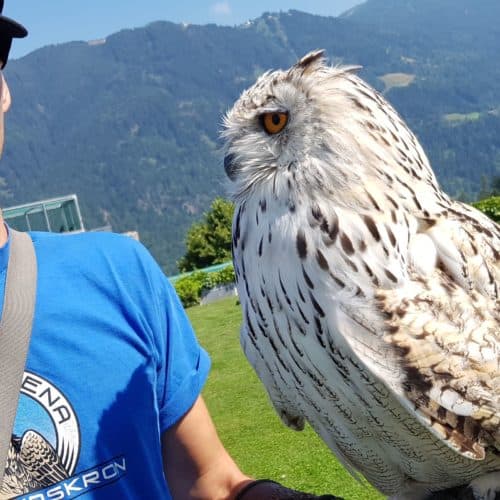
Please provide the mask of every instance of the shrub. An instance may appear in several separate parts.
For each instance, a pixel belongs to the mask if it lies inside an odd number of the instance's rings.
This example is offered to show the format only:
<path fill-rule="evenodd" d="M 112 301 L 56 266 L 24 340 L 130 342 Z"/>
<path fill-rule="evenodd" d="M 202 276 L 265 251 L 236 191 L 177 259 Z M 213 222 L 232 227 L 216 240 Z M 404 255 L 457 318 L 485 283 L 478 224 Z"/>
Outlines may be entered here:
<path fill-rule="evenodd" d="M 176 291 L 184 307 L 190 307 L 199 304 L 202 289 L 203 289 L 206 273 L 199 271 L 191 274 L 176 281 L 174 285 Z"/>
<path fill-rule="evenodd" d="M 206 273 L 205 282 L 202 291 L 209 290 L 217 286 L 235 282 L 235 275 L 233 265 L 229 265 L 218 272 Z"/>
<path fill-rule="evenodd" d="M 200 303 L 202 293 L 217 286 L 232 283 L 235 281 L 234 267 L 230 265 L 219 271 L 209 273 L 201 271 L 196 271 L 191 274 L 176 281 L 174 286 L 179 297 L 184 307 L 191 307 Z"/>

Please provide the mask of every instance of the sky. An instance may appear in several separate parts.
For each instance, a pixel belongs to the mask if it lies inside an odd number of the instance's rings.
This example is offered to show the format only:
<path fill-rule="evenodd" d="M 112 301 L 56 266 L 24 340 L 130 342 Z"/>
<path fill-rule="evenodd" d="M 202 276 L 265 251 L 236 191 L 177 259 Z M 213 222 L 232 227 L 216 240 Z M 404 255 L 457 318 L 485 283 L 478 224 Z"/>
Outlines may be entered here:
<path fill-rule="evenodd" d="M 222 25 L 237 25 L 260 16 L 264 12 L 275 12 L 294 9 L 326 16 L 335 16 L 363 1 L 360 0 L 181 0 L 5 0 L 5 4 L 3 14 L 14 19 L 24 25 L 29 31 L 28 37 L 21 40 L 15 40 L 10 54 L 10 59 L 18 58 L 42 46 L 70 41 L 87 41 L 103 38 L 124 28 L 140 27 L 157 20 L 166 20 L 178 23 L 183 22 L 195 24 L 215 23 Z"/>

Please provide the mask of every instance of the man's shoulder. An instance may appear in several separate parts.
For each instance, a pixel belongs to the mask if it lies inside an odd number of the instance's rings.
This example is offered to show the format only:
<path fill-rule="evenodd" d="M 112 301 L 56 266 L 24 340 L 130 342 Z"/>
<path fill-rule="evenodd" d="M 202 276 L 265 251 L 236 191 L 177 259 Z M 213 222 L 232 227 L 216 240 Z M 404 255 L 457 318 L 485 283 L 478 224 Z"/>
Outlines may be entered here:
<path fill-rule="evenodd" d="M 110 232 L 97 232 L 87 232 L 68 234 L 63 234 L 44 232 L 31 232 L 30 234 L 35 246 L 39 246 L 56 247 L 61 249 L 61 251 L 68 249 L 74 250 L 80 248 L 88 251 L 112 251 L 116 249 L 123 251 L 129 250 L 132 251 L 143 246 L 139 242 L 128 236 Z"/>
<path fill-rule="evenodd" d="M 63 234 L 36 232 L 32 232 L 31 236 L 39 256 L 44 259 L 69 260 L 80 265 L 99 265 L 99 263 L 108 263 L 114 267 L 131 266 L 135 264 L 141 265 L 154 266 L 154 261 L 146 248 L 139 242 L 128 236 L 107 232 L 89 232 L 73 234 Z"/>

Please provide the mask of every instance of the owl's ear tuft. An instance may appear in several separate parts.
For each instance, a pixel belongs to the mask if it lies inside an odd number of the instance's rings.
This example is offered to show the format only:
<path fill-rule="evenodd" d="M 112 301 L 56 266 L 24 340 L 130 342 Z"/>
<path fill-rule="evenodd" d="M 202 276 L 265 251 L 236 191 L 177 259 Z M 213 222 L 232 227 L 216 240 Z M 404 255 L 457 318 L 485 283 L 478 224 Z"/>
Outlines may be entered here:
<path fill-rule="evenodd" d="M 348 74 L 356 74 L 363 69 L 363 66 L 359 65 L 351 65 L 349 66 L 345 66 L 341 68 L 342 72 Z"/>
<path fill-rule="evenodd" d="M 324 64 L 325 60 L 325 49 L 321 49 L 310 52 L 300 59 L 293 67 L 295 69 L 301 70 L 302 74 L 305 74 Z"/>

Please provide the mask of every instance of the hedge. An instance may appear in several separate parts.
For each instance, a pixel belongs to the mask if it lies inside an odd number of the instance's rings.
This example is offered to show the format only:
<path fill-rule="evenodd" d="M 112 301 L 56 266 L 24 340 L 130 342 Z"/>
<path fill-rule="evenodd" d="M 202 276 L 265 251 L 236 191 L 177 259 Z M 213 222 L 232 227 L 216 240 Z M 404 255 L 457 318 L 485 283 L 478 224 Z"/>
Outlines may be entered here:
<path fill-rule="evenodd" d="M 185 277 L 181 278 L 175 282 L 174 286 L 179 297 L 184 307 L 190 307 L 199 304 L 203 293 L 217 286 L 225 284 L 234 283 L 235 279 L 234 269 L 232 264 L 219 271 L 207 273 L 203 271 L 196 271 Z"/>

